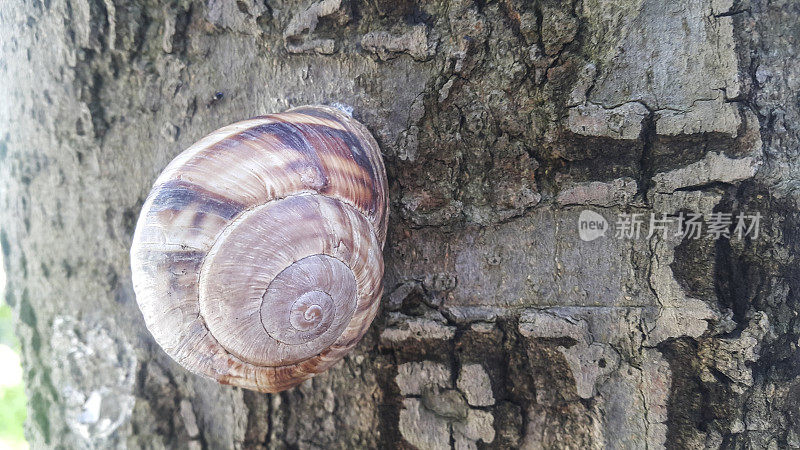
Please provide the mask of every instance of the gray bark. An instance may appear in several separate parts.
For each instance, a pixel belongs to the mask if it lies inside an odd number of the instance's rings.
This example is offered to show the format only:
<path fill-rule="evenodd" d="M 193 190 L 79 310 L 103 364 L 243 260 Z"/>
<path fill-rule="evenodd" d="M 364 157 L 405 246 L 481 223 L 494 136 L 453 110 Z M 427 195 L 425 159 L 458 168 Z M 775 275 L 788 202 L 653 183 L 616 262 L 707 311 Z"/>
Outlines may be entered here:
<path fill-rule="evenodd" d="M 204 1 L 37 0 L 0 9 L 0 72 L 5 98 L 0 104 L 0 240 L 9 280 L 6 299 L 15 310 L 30 401 L 27 433 L 33 447 L 246 448 L 457 447 L 800 448 L 800 372 L 797 247 L 800 114 L 799 2 L 793 1 L 684 0 L 466 1 Z M 302 104 L 335 102 L 348 105 L 375 135 L 385 155 L 391 191 L 391 223 L 385 255 L 387 269 L 382 310 L 360 346 L 332 370 L 290 391 L 269 396 L 219 385 L 186 372 L 162 353 L 145 328 L 131 288 L 128 249 L 139 209 L 158 173 L 175 155 L 208 132 L 233 121 Z M 758 238 L 685 240 L 660 235 L 580 241 L 575 230 L 579 213 L 589 208 L 613 222 L 619 213 L 759 212 L 763 217 Z"/>

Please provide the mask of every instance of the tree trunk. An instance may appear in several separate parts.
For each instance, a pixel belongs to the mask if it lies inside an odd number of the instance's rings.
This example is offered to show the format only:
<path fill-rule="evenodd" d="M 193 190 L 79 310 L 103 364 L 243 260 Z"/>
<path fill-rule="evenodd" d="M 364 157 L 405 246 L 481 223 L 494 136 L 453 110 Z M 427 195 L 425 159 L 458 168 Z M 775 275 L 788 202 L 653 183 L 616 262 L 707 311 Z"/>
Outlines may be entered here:
<path fill-rule="evenodd" d="M 33 447 L 226 448 L 601 448 L 687 447 L 800 448 L 800 349 L 798 240 L 800 89 L 800 3 L 793 1 L 685 0 L 465 1 L 266 1 L 36 0 L 3 6 L 0 16 L 0 71 L 5 98 L 0 105 L 0 239 L 8 276 L 6 299 L 13 308 L 22 345 L 29 406 L 27 434 Z M 165 355 L 146 330 L 132 291 L 128 253 L 136 218 L 156 176 L 175 155 L 212 130 L 240 119 L 304 104 L 334 102 L 348 106 L 378 139 L 388 169 L 391 203 L 384 295 L 379 315 L 356 350 L 329 371 L 285 393 L 267 395 L 220 385 L 185 371 Z M 702 213 L 702 238 L 664 234 L 649 219 Z M 759 234 L 737 235 L 737 215 L 761 215 Z M 579 219 L 610 228 L 592 241 L 579 238 Z M 707 235 L 716 220 L 732 213 L 728 237 Z M 642 218 L 641 235 L 626 234 L 625 219 Z"/>

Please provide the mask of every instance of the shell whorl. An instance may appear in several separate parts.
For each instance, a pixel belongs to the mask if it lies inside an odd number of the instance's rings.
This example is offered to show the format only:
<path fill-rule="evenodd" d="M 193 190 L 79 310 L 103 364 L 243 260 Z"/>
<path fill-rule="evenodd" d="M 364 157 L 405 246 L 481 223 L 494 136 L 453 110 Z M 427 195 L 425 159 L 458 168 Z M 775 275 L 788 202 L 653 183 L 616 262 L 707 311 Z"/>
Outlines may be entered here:
<path fill-rule="evenodd" d="M 134 289 L 148 329 L 167 354 L 189 370 L 225 383 L 266 392 L 276 392 L 296 385 L 333 365 L 360 340 L 375 316 L 382 291 L 383 255 L 387 221 L 387 191 L 385 170 L 377 144 L 364 126 L 335 108 L 308 106 L 235 123 L 209 134 L 176 157 L 162 172 L 145 202 L 134 235 L 131 256 Z"/>

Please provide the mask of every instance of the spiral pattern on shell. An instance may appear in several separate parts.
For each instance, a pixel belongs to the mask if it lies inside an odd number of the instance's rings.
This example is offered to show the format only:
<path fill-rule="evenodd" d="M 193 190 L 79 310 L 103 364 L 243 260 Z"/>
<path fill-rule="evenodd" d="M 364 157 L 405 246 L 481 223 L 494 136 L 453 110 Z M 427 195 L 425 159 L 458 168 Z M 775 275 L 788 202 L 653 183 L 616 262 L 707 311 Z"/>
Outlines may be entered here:
<path fill-rule="evenodd" d="M 308 106 L 235 123 L 209 134 L 176 157 L 159 176 L 141 211 L 134 236 L 131 255 L 134 290 L 148 329 L 167 354 L 189 370 L 225 383 L 266 392 L 277 392 L 296 385 L 335 364 L 361 339 L 377 312 L 382 289 L 383 262 L 382 253 L 387 227 L 387 191 L 385 170 L 377 144 L 365 127 L 339 110 L 323 106 Z"/>

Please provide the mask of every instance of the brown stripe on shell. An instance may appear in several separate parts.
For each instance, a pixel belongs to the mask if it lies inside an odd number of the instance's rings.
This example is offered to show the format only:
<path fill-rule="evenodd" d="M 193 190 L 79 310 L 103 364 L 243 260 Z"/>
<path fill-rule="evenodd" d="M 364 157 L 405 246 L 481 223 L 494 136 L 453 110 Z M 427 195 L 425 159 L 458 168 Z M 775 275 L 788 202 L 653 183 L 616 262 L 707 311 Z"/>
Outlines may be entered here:
<path fill-rule="evenodd" d="M 293 161 L 282 168 L 289 173 L 299 173 L 304 174 L 302 178 L 307 188 L 319 191 L 324 190 L 328 184 L 327 173 L 322 168 L 318 152 L 326 147 L 323 145 L 315 145 L 307 140 L 305 135 L 299 132 L 292 123 L 278 121 L 254 128 L 245 133 L 230 138 L 237 141 L 251 139 L 256 140 L 264 135 L 273 135 L 284 147 L 274 147 L 273 150 L 294 151 L 299 154 Z"/>
<path fill-rule="evenodd" d="M 360 195 L 353 197 L 344 196 L 352 201 L 356 205 L 364 208 L 370 216 L 374 216 L 379 206 L 379 197 L 374 194 L 375 190 L 376 178 L 373 170 L 364 156 L 364 150 L 351 132 L 338 130 L 323 126 L 311 125 L 307 126 L 298 126 L 299 133 L 305 137 L 305 141 L 318 151 L 317 160 L 324 173 L 328 174 L 332 177 L 337 175 L 338 169 L 344 169 L 346 173 L 341 176 L 340 184 L 332 183 L 320 192 L 326 193 L 333 192 L 339 187 L 354 184 L 360 185 Z M 335 161 L 339 164 L 332 165 L 323 164 L 323 161 Z"/>
<path fill-rule="evenodd" d="M 242 204 L 218 195 L 186 181 L 180 180 L 171 180 L 157 187 L 148 198 L 144 207 L 146 213 L 140 218 L 135 239 L 140 245 L 176 246 L 198 250 L 207 250 L 227 223 L 245 208 Z"/>
<path fill-rule="evenodd" d="M 363 147 L 368 165 L 372 170 L 376 177 L 373 187 L 375 189 L 374 196 L 378 199 L 379 204 L 375 212 L 376 231 L 381 241 L 385 241 L 388 218 L 385 201 L 387 197 L 386 186 L 387 182 L 385 168 L 381 154 L 376 142 L 365 126 L 337 108 L 314 106 L 304 106 L 287 111 L 290 113 L 299 112 L 307 116 L 317 117 L 323 124 L 338 123 L 344 124 L 343 128 L 353 135 L 356 141 Z"/>
<path fill-rule="evenodd" d="M 157 194 L 154 198 L 151 207 L 151 212 L 157 212 L 167 210 L 182 210 L 191 208 L 199 213 L 216 215 L 229 220 L 245 209 L 244 205 L 204 189 L 200 186 L 181 180 L 170 180 L 159 187 Z"/>

